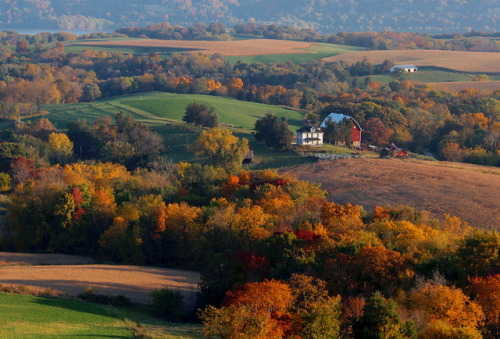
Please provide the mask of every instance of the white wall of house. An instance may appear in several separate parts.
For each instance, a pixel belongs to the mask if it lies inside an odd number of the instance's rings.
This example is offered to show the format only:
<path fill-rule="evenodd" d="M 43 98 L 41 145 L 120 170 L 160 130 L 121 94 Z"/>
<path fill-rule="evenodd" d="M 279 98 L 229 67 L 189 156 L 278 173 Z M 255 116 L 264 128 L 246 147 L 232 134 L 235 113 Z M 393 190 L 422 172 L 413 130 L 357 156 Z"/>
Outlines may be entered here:
<path fill-rule="evenodd" d="M 308 132 L 303 133 L 301 132 L 297 132 L 297 136 L 296 141 L 297 145 L 314 145 L 321 146 L 323 143 L 323 132 L 318 132 L 314 133 Z"/>

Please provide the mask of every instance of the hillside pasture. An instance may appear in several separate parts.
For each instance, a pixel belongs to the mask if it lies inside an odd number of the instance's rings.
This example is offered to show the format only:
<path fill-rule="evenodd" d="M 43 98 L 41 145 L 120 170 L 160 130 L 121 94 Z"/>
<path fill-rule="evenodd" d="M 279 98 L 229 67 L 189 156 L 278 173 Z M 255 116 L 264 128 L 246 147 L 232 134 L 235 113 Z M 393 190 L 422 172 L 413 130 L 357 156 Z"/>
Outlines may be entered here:
<path fill-rule="evenodd" d="M 228 60 L 232 63 L 236 63 L 238 60 L 246 63 L 256 63 L 258 62 L 266 64 L 273 63 L 283 63 L 289 60 L 296 64 L 333 56 L 354 51 L 361 50 L 361 48 L 352 46 L 322 43 L 311 43 L 311 46 L 304 49 L 305 53 L 281 54 L 258 55 L 248 56 L 227 56 Z"/>
<path fill-rule="evenodd" d="M 58 128 L 65 128 L 69 122 L 79 119 L 85 119 L 91 123 L 102 116 L 113 116 L 120 112 L 132 115 L 136 120 L 151 126 L 156 126 L 168 123 L 181 121 L 187 105 L 194 102 L 201 103 L 214 107 L 218 115 L 220 123 L 230 124 L 247 129 L 253 129 L 255 123 L 258 119 L 263 117 L 269 112 L 276 116 L 286 118 L 292 131 L 301 127 L 303 122 L 303 112 L 282 107 L 242 101 L 209 95 L 188 95 L 153 92 L 113 98 L 89 103 L 50 105 L 44 107 L 49 113 L 46 117 L 54 123 L 58 123 Z"/>
<path fill-rule="evenodd" d="M 76 338 L 84 337 L 95 338 L 131 338 L 136 337 L 159 338 L 202 338 L 200 331 L 200 326 L 191 324 L 176 324 L 152 318 L 142 313 L 127 309 L 92 304 L 72 299 L 0 293 L 0 303 L 2 307 L 2 315 L 0 319 L 0 336 L 4 339 L 53 337 Z"/>
<path fill-rule="evenodd" d="M 326 161 L 292 168 L 284 170 L 295 175 L 300 179 L 321 184 L 321 187 L 329 192 L 329 199 L 337 203 L 344 204 L 348 202 L 361 205 L 370 213 L 377 206 L 390 206 L 407 205 L 420 210 L 427 210 L 433 218 L 443 219 L 444 212 L 467 221 L 472 226 L 488 229 L 500 229 L 500 210 L 498 206 L 498 198 L 500 194 L 500 169 L 496 168 L 448 162 L 433 162 L 414 160 L 380 159 L 361 159 Z"/>
<path fill-rule="evenodd" d="M 431 50 L 378 50 L 374 51 L 357 51 L 326 58 L 324 60 L 328 62 L 342 61 L 351 64 L 361 61 L 366 57 L 368 61 L 374 64 L 381 64 L 386 60 L 392 61 L 395 64 L 412 64 L 418 67 L 435 67 L 462 72 L 481 73 L 500 73 L 500 53 L 488 52 L 475 52 L 453 51 Z"/>

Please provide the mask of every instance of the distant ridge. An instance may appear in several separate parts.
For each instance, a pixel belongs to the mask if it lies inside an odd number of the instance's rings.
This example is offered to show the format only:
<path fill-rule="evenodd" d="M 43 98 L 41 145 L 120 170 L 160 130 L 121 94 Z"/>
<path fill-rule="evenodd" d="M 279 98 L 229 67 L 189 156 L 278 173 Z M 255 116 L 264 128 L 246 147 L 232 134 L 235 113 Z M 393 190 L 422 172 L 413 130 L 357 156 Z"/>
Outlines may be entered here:
<path fill-rule="evenodd" d="M 18 1 L 0 1 L 0 27 L 21 28 L 36 28 L 78 30 L 106 30 L 134 26 L 144 26 L 166 21 L 174 25 L 191 25 L 197 23 L 205 23 L 220 22 L 229 27 L 253 20 L 257 23 L 284 25 L 301 28 L 311 28 L 322 33 L 336 33 L 342 31 L 401 31 L 431 33 L 464 33 L 470 30 L 497 32 L 500 8 L 497 1 L 480 0 L 472 1 L 441 1 L 430 4 L 427 0 L 400 1 L 396 0 L 377 1 L 367 0 L 342 1 L 338 0 L 278 0 L 270 1 L 248 0 L 129 0 L 125 2 L 120 0 L 82 0 L 78 1 L 56 0 L 18 0 Z"/>

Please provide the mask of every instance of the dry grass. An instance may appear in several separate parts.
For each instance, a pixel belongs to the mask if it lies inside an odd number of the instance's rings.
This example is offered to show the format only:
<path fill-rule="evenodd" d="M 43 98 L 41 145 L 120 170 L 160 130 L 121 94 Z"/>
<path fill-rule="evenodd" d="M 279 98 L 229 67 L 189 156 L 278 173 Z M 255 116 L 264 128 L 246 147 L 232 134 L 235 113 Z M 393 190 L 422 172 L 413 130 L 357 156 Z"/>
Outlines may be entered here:
<path fill-rule="evenodd" d="M 438 89 L 442 90 L 453 91 L 459 92 L 465 88 L 473 88 L 477 90 L 493 91 L 499 89 L 500 89 L 500 81 L 466 81 L 462 82 L 439 82 L 429 83 L 428 86 Z"/>
<path fill-rule="evenodd" d="M 84 291 L 91 286 L 96 294 L 103 294 L 122 295 L 128 298 L 134 303 L 149 304 L 150 300 L 148 293 L 155 289 L 166 288 L 179 292 L 184 296 L 184 300 L 187 307 L 192 306 L 195 301 L 195 295 L 198 290 L 198 284 L 201 276 L 197 272 L 148 267 L 128 266 L 98 265 L 48 265 L 46 266 L 10 266 L 0 267 L 0 283 L 28 285 L 37 286 L 59 290 L 71 296 L 75 296 Z"/>
<path fill-rule="evenodd" d="M 57 297 L 65 295 L 65 293 L 61 291 L 52 289 L 53 288 L 48 288 L 37 286 L 24 285 L 14 284 L 0 284 L 0 292 L 20 294 L 26 295 L 39 296 L 57 296 Z"/>
<path fill-rule="evenodd" d="M 496 73 L 500 72 L 500 53 L 488 52 L 472 52 L 452 51 L 430 50 L 379 50 L 375 51 L 361 51 L 351 52 L 323 59 L 329 62 L 338 61 L 344 61 L 350 64 L 363 60 L 365 56 L 369 62 L 376 64 L 381 64 L 385 60 L 389 60 L 397 64 L 412 64 L 418 66 L 430 66 L 444 68 L 464 72 Z"/>
<path fill-rule="evenodd" d="M 331 200 L 343 204 L 347 202 L 362 205 L 366 210 L 371 211 L 377 206 L 392 205 L 390 206 L 407 205 L 422 210 L 428 210 L 432 217 L 443 218 L 444 213 L 460 217 L 472 226 L 490 229 L 500 229 L 500 211 L 499 207 L 500 187 L 500 169 L 496 168 L 445 162 L 430 162 L 413 160 L 379 159 L 350 159 L 346 160 L 327 161 L 288 169 L 287 171 L 296 175 L 299 179 L 316 182 L 329 192 Z"/>
<path fill-rule="evenodd" d="M 249 56 L 258 55 L 281 54 L 312 53 L 316 53 L 313 51 L 308 51 L 302 50 L 311 46 L 312 43 L 291 41 L 264 39 L 258 39 L 231 41 L 197 41 L 175 40 L 141 39 L 136 40 L 116 41 L 104 41 L 94 42 L 76 43 L 73 45 L 97 46 L 132 47 L 163 47 L 183 49 L 195 49 L 189 53 L 201 53 L 210 55 L 217 53 L 226 56 Z"/>

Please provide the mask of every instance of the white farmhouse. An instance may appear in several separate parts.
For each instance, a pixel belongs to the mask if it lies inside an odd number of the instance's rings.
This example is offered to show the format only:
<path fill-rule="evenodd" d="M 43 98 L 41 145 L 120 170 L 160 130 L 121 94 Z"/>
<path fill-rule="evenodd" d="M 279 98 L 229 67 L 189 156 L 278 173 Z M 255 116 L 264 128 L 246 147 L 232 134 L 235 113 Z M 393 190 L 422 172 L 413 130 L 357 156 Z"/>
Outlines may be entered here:
<path fill-rule="evenodd" d="M 296 145 L 310 145 L 321 146 L 323 143 L 323 137 L 324 133 L 321 128 L 315 127 L 309 127 L 305 126 L 296 131 Z"/>
<path fill-rule="evenodd" d="M 410 73 L 417 72 L 418 68 L 416 66 L 412 65 L 396 65 L 390 68 L 390 72 L 394 72 L 399 71 L 406 72 Z"/>

